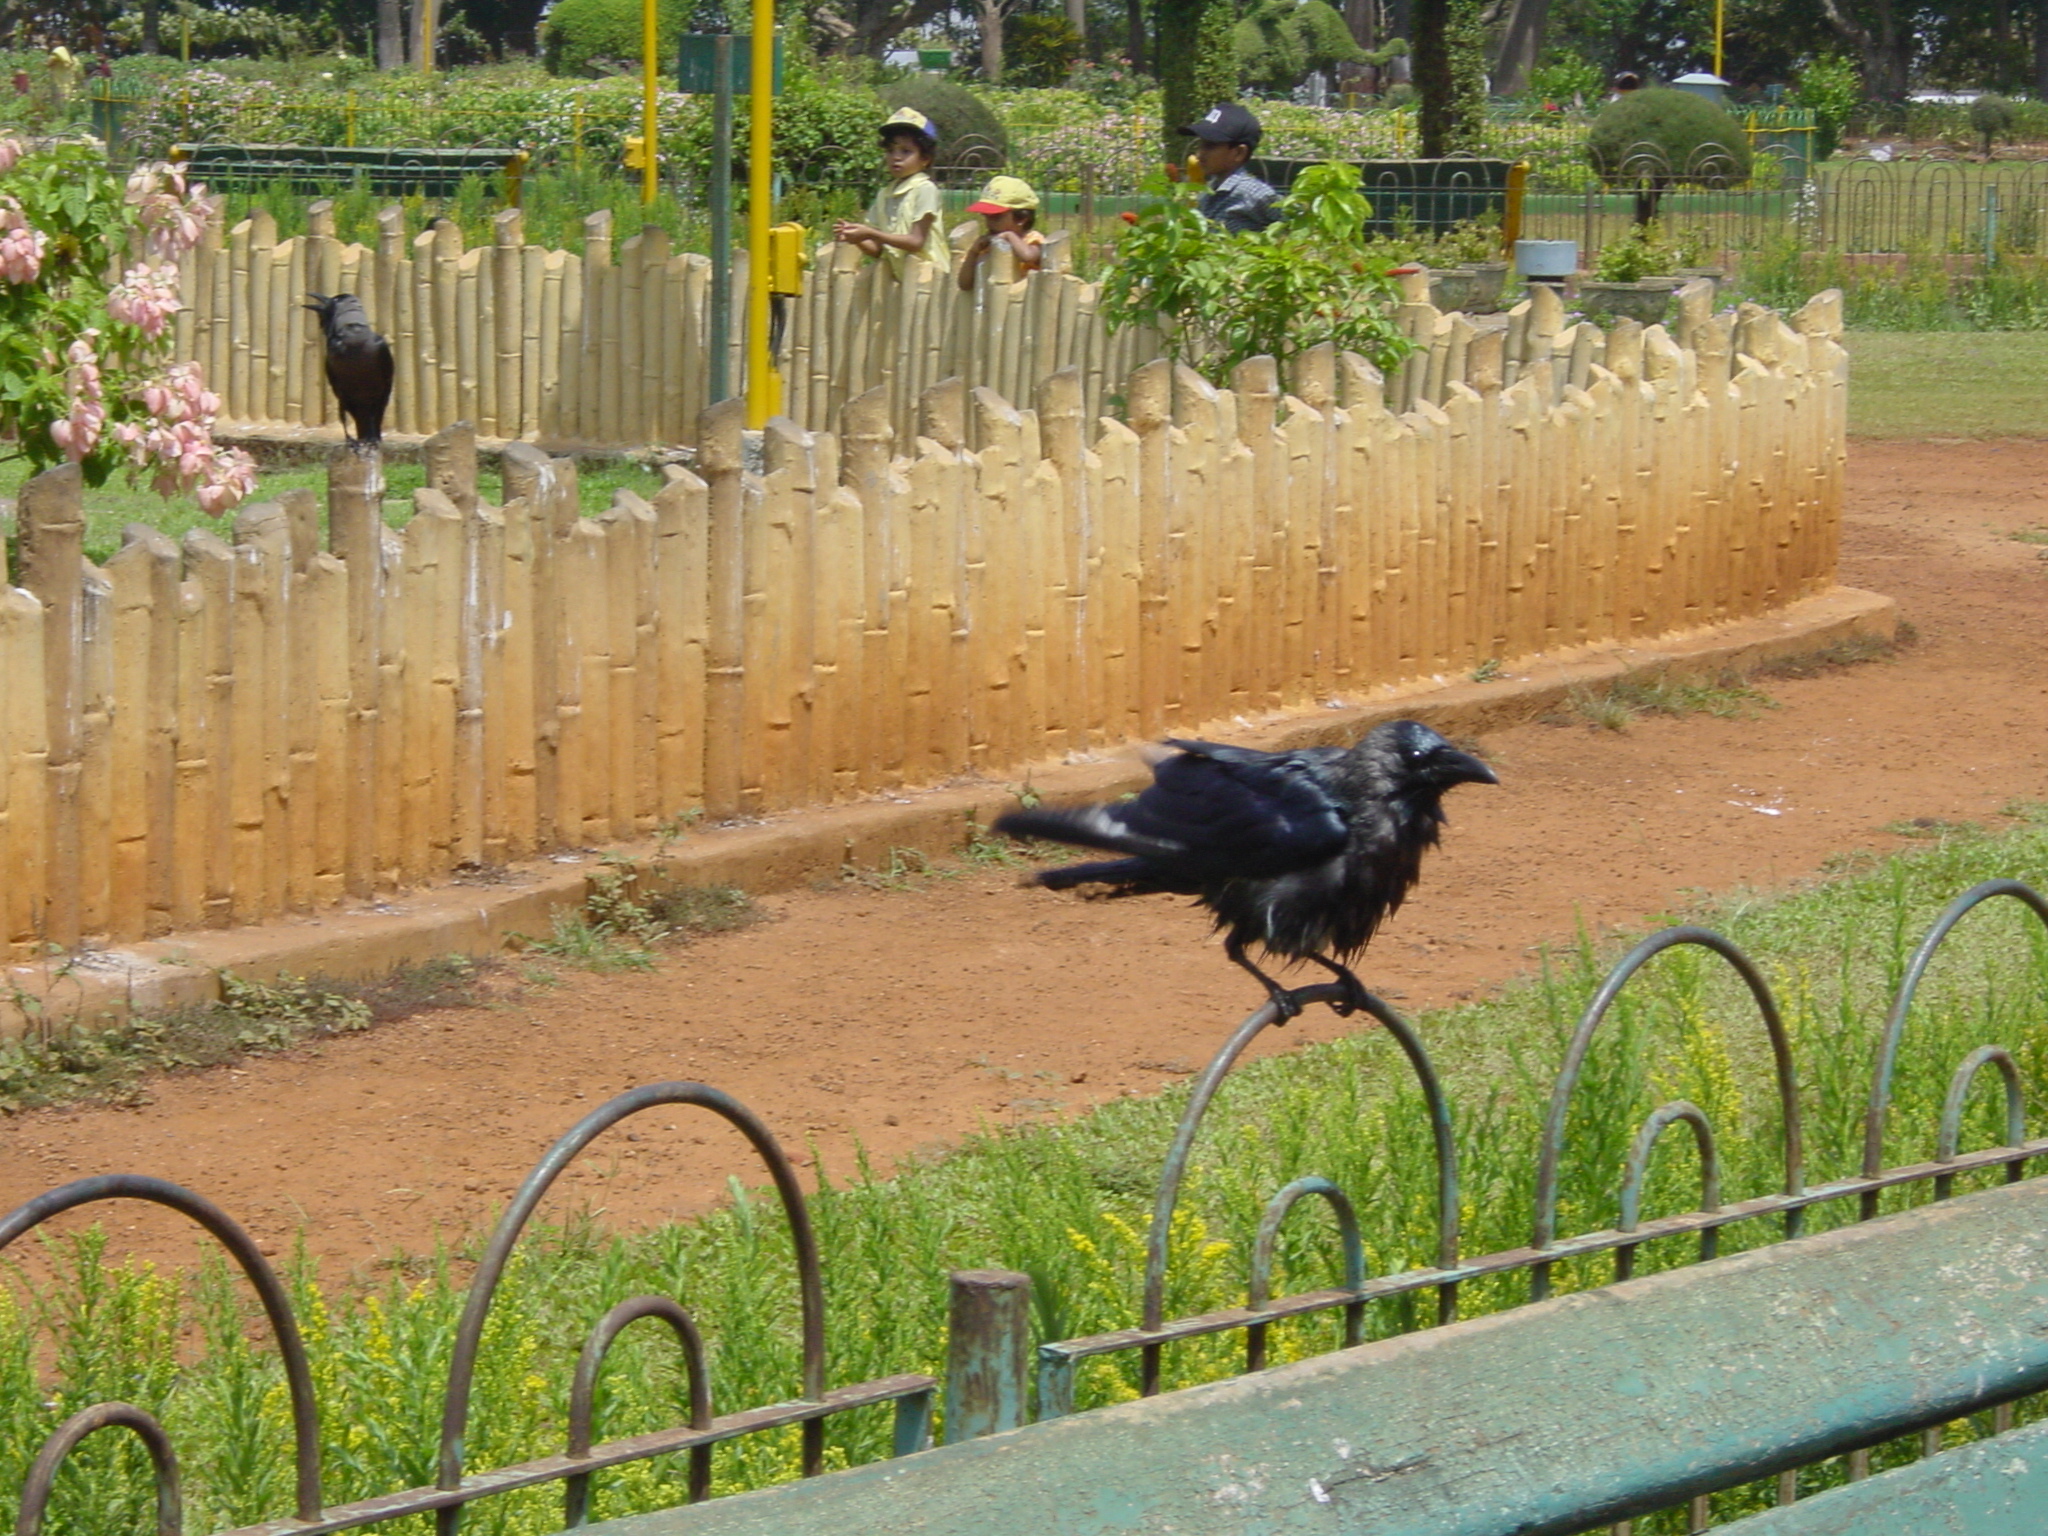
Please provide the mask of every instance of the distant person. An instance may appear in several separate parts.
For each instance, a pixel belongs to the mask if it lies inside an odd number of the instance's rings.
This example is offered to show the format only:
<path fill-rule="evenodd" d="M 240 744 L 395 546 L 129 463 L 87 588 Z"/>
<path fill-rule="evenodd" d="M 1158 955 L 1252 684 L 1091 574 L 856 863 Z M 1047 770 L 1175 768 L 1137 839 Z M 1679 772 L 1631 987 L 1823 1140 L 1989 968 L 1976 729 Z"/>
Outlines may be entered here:
<path fill-rule="evenodd" d="M 956 277 L 962 291 L 972 291 L 982 260 L 999 245 L 1010 249 L 1019 275 L 1039 270 L 1043 264 L 1044 236 L 1034 226 L 1040 199 L 1030 185 L 1018 177 L 999 175 L 991 179 L 967 211 L 983 216 L 986 231 L 965 251 Z"/>
<path fill-rule="evenodd" d="M 854 245 L 868 255 L 887 261 L 898 276 L 903 276 L 904 262 L 915 259 L 944 265 L 949 256 L 935 230 L 941 211 L 940 191 L 927 173 L 936 153 L 937 131 L 934 123 L 913 108 L 905 107 L 892 114 L 878 129 L 886 181 L 869 208 L 865 222 L 842 221 L 834 225 L 835 240 Z"/>
<path fill-rule="evenodd" d="M 1198 120 L 1177 130 L 1200 141 L 1194 157 L 1207 187 L 1198 204 L 1199 212 L 1229 232 L 1240 233 L 1266 228 L 1280 219 L 1278 192 L 1244 168 L 1263 137 L 1261 126 L 1252 112 L 1235 103 L 1220 103 Z M 1178 179 L 1177 168 L 1169 167 L 1169 174 Z"/>
<path fill-rule="evenodd" d="M 1643 84 L 1641 76 L 1633 71 L 1621 71 L 1614 76 L 1611 82 L 1611 92 L 1609 100 L 1617 100 L 1622 96 L 1641 89 Z"/>

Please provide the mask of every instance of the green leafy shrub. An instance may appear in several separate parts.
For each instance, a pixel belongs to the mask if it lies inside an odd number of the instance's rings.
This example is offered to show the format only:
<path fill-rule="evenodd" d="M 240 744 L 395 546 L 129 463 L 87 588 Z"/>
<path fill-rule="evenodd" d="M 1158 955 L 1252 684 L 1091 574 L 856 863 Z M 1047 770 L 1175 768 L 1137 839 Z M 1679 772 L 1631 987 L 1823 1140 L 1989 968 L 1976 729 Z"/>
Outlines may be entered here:
<path fill-rule="evenodd" d="M 1530 73 L 1526 98 L 1531 101 L 1556 103 L 1597 102 L 1604 93 L 1605 77 L 1600 66 L 1571 51 L 1551 52 Z"/>
<path fill-rule="evenodd" d="M 1689 185 L 1733 186 L 1749 177 L 1750 154 L 1744 129 L 1731 114 L 1700 96 L 1670 88 L 1650 88 L 1624 94 L 1596 115 L 1587 138 L 1587 154 L 1596 171 L 1612 184 L 1665 186 L 1680 177 Z"/>
<path fill-rule="evenodd" d="M 1594 268 L 1594 279 L 1605 282 L 1637 282 L 1654 275 L 1662 275 L 1672 273 L 1678 264 L 1674 253 L 1659 236 L 1656 224 L 1636 226 L 1626 238 L 1608 243 L 1601 250 Z"/>
<path fill-rule="evenodd" d="M 1852 116 L 1863 101 L 1861 77 L 1854 63 L 1844 56 L 1829 54 L 1813 59 L 1798 75 L 1793 93 L 1793 102 L 1814 112 L 1816 124 L 1815 159 L 1824 159 L 1834 152 Z"/>
<path fill-rule="evenodd" d="M 607 73 L 606 63 L 624 64 L 640 60 L 642 52 L 642 11 L 640 0 L 556 0 L 544 20 L 541 54 L 550 75 L 585 76 Z M 657 15 L 658 41 L 661 59 L 665 61 L 676 55 L 683 23 L 682 0 L 660 0 Z"/>
<path fill-rule="evenodd" d="M 1413 348 L 1391 320 L 1398 293 L 1383 264 L 1367 256 L 1359 235 L 1371 212 L 1355 166 L 1324 163 L 1302 171 L 1283 207 L 1284 217 L 1266 230 L 1230 234 L 1198 213 L 1194 189 L 1156 183 L 1166 194 L 1149 204 L 1120 243 L 1103 291 L 1103 310 L 1113 327 L 1145 322 L 1162 328 L 1170 353 L 1221 385 L 1244 360 L 1269 354 L 1284 366 L 1298 354 L 1325 343 L 1360 354 L 1386 370 Z"/>
<path fill-rule="evenodd" d="M 1063 14 L 1027 13 L 1010 16 L 1004 23 L 1004 82 L 1018 85 L 1055 86 L 1062 83 L 1085 54 L 1086 41 Z"/>
<path fill-rule="evenodd" d="M 937 75 L 912 75 L 884 85 L 878 92 L 884 109 L 868 130 L 868 141 L 872 146 L 874 130 L 882 117 L 902 107 L 912 107 L 933 121 L 939 131 L 938 164 L 1000 167 L 1008 156 L 1008 136 L 999 118 L 983 100 L 964 85 Z"/>

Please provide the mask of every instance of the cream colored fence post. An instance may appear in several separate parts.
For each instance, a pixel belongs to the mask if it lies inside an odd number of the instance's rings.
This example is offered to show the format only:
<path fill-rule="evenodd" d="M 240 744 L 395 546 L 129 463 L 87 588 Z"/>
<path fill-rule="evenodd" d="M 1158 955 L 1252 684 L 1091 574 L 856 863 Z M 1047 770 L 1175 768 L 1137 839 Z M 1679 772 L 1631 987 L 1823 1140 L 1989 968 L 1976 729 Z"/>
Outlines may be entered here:
<path fill-rule="evenodd" d="M 853 755 L 859 788 L 870 789 L 903 781 L 909 708 L 898 684 L 882 687 L 882 679 L 903 679 L 904 667 L 892 667 L 892 652 L 904 647 L 906 619 L 894 576 L 900 560 L 892 502 L 903 495 L 892 484 L 893 413 L 888 391 L 879 385 L 849 400 L 838 415 L 839 481 L 859 500 L 861 517 L 860 553 L 853 586 L 863 619 L 858 675 L 878 685 L 850 726 L 858 745 Z"/>
<path fill-rule="evenodd" d="M 345 825 L 343 883 L 348 895 L 366 899 L 377 889 L 376 825 L 390 810 L 377 799 L 383 713 L 379 694 L 382 664 L 379 617 L 383 602 L 382 519 L 383 480 L 380 457 L 340 449 L 330 455 L 328 470 L 328 516 L 330 547 L 346 568 L 349 687 L 346 807 L 337 809 Z"/>
<path fill-rule="evenodd" d="M 38 599 L 43 611 L 42 673 L 25 691 L 40 694 L 46 717 L 47 791 L 46 901 L 42 936 L 49 942 L 72 948 L 82 937 L 82 867 L 80 781 L 87 747 L 85 713 L 86 688 L 82 476 L 76 465 L 64 465 L 35 477 L 23 486 L 16 509 L 21 542 L 20 584 Z"/>
<path fill-rule="evenodd" d="M 742 428 L 745 401 L 736 395 L 707 409 L 698 427 L 699 469 L 707 482 L 708 562 L 706 615 L 705 770 L 705 815 L 714 822 L 738 815 L 742 809 L 744 768 L 742 756 L 747 658 L 745 651 L 745 532 L 743 524 Z"/>
<path fill-rule="evenodd" d="M 39 955 L 46 934 L 49 866 L 48 807 L 50 788 L 47 709 L 41 688 L 15 686 L 0 690 L 0 865 L 9 877 L 0 883 L 0 955 L 22 962 Z M 44 605 L 31 593 L 8 584 L 0 570 L 0 676 L 36 679 L 46 676 Z"/>
<path fill-rule="evenodd" d="M 1079 368 L 1068 367 L 1044 376 L 1038 387 L 1036 403 L 1043 457 L 1055 475 L 1048 534 L 1059 596 L 1047 615 L 1048 651 L 1056 670 L 1049 688 L 1061 714 L 1062 737 L 1049 745 L 1053 752 L 1086 751 L 1099 740 L 1101 706 L 1097 659 L 1090 651 L 1089 600 L 1099 553 L 1086 434 L 1082 416 L 1082 386 Z"/>
<path fill-rule="evenodd" d="M 652 503 L 656 521 L 654 592 L 659 660 L 656 743 L 657 815 L 664 820 L 703 806 L 704 790 L 710 538 L 708 483 L 687 471 L 678 471 Z"/>
<path fill-rule="evenodd" d="M 923 767 L 927 781 L 967 770 L 975 760 L 971 714 L 971 635 L 968 560 L 973 464 L 965 449 L 965 381 L 952 376 L 927 390 L 920 403 L 921 451 L 911 479 L 918 492 L 913 525 L 918 535 L 911 579 L 912 598 L 924 604 L 923 620 L 931 637 L 930 729 L 921 738 L 929 742 L 929 755 Z"/>

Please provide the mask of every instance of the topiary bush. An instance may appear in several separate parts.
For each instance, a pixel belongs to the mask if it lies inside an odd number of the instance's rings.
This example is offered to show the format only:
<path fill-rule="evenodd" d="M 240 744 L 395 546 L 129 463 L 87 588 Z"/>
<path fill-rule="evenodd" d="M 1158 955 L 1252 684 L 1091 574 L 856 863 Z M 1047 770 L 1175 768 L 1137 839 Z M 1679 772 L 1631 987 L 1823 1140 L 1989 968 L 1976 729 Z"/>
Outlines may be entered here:
<path fill-rule="evenodd" d="M 912 107 L 933 121 L 940 132 L 936 165 L 979 171 L 999 169 L 1008 158 L 1008 137 L 992 109 L 964 85 L 937 75 L 911 75 L 882 86 L 878 92 L 884 110 L 875 121 L 901 107 Z"/>
<path fill-rule="evenodd" d="M 1701 96 L 1670 88 L 1646 88 L 1622 95 L 1597 115 L 1588 134 L 1587 154 L 1597 174 L 1609 185 L 1636 189 L 1635 221 L 1644 225 L 1655 217 L 1662 193 L 1676 186 L 1724 188 L 1744 183 L 1750 175 L 1751 156 L 1744 128 L 1729 113 Z"/>
<path fill-rule="evenodd" d="M 1976 98 L 1970 105 L 1969 118 L 1972 129 L 1980 141 L 1983 155 L 1987 160 L 1991 157 L 1995 141 L 2001 136 L 2009 135 L 2015 126 L 2017 114 L 2013 103 L 1999 95 L 1987 93 Z"/>
<path fill-rule="evenodd" d="M 1632 184 L 1649 177 L 1669 184 L 1675 177 L 1690 185 L 1729 186 L 1749 177 L 1750 155 L 1744 128 L 1729 112 L 1700 96 L 1670 88 L 1653 87 L 1626 93 L 1599 111 L 1588 134 L 1587 152 L 1597 172 L 1611 183 Z"/>
<path fill-rule="evenodd" d="M 642 13 L 640 0 L 556 0 L 543 20 L 541 57 L 550 75 L 588 77 L 612 72 L 618 64 L 637 64 L 642 55 Z M 683 0 L 659 0 L 657 14 L 658 46 L 664 72 L 677 54 L 684 16 Z"/>

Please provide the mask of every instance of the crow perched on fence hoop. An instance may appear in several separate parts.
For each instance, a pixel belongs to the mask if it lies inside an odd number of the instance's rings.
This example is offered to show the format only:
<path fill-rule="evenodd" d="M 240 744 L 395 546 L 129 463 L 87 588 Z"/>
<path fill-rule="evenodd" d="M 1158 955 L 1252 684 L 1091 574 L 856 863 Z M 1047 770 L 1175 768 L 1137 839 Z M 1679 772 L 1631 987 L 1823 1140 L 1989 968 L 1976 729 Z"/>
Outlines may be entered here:
<path fill-rule="evenodd" d="M 1498 783 L 1493 770 L 1417 721 L 1399 720 L 1377 725 L 1354 746 L 1268 752 L 1195 741 L 1169 740 L 1172 751 L 1154 763 L 1154 783 L 1130 801 L 1008 812 L 994 823 L 999 832 L 1113 851 L 1126 857 L 1042 870 L 1034 882 L 1056 890 L 1088 883 L 1109 884 L 1114 895 L 1189 894 L 1213 911 L 1229 958 L 1262 982 L 1283 1022 L 1301 1011 L 1296 999 L 1248 958 L 1245 946 L 1257 942 L 1268 955 L 1315 962 L 1335 974 L 1348 996 L 1335 1010 L 1347 1014 L 1365 1006 L 1365 989 L 1345 964 L 1362 951 L 1383 919 L 1398 908 L 1419 875 L 1422 854 L 1439 840 L 1442 794 L 1459 783 Z"/>
<path fill-rule="evenodd" d="M 372 328 L 360 299 L 347 293 L 328 296 L 309 292 L 305 308 L 319 316 L 325 343 L 325 373 L 338 401 L 347 440 L 358 449 L 380 445 L 382 420 L 391 396 L 395 374 L 395 360 L 387 340 Z M 354 437 L 348 437 L 348 422 L 354 423 Z"/>

